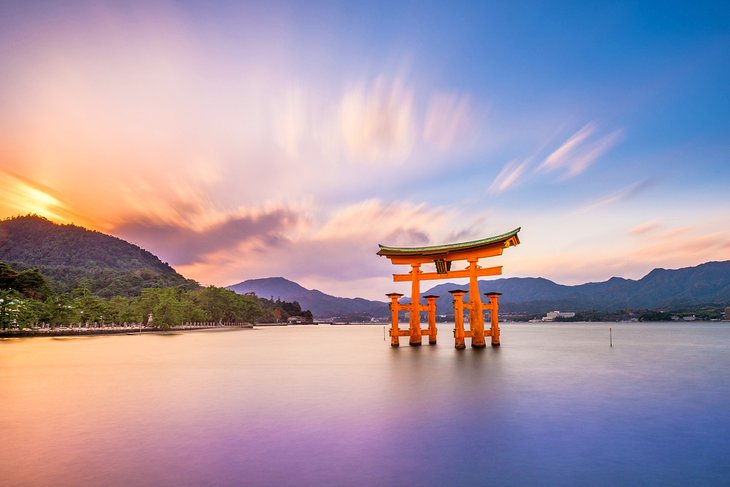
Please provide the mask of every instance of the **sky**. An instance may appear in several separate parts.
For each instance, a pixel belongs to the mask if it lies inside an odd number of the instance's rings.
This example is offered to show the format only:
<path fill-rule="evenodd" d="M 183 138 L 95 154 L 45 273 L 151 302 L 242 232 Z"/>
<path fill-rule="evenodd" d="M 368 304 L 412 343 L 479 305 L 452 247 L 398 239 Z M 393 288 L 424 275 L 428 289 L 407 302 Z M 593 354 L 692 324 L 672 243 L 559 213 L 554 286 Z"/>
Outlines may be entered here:
<path fill-rule="evenodd" d="M 730 5 L 726 2 L 185 2 L 28 2 L 0 2 L 0 218 L 31 213 L 109 233 L 139 245 L 203 285 L 228 285 L 252 278 L 282 276 L 337 296 L 383 299 L 386 292 L 410 292 L 409 283 L 392 283 L 391 273 L 408 271 L 376 255 L 378 245 L 417 246 L 475 240 L 520 228 L 521 244 L 481 265 L 504 265 L 503 277 L 544 277 L 562 284 L 602 281 L 614 276 L 638 279 L 656 267 L 677 268 L 730 258 Z"/>

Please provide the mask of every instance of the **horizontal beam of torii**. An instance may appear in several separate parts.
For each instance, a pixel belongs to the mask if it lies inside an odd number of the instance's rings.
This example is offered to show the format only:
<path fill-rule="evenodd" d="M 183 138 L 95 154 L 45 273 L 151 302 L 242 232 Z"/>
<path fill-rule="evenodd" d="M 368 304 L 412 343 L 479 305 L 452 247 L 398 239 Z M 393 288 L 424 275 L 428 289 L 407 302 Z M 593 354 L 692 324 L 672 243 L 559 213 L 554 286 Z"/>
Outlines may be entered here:
<path fill-rule="evenodd" d="M 449 271 L 444 273 L 432 272 L 419 272 L 418 276 L 418 280 L 430 280 L 464 278 L 470 278 L 470 273 L 468 269 L 463 269 L 465 270 Z M 502 266 L 494 266 L 496 267 L 482 268 L 478 267 L 475 274 L 479 277 L 501 275 L 502 273 Z M 393 274 L 393 278 L 394 282 L 401 282 L 412 281 L 413 277 L 412 273 L 405 274 Z"/>

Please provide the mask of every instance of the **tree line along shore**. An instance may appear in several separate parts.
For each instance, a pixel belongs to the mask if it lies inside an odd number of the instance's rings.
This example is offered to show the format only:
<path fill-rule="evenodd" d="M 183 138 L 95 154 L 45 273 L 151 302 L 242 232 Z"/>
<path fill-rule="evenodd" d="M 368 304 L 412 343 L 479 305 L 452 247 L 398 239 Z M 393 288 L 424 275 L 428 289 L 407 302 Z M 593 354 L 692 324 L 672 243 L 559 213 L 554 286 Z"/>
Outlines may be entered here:
<path fill-rule="evenodd" d="M 81 280 L 71 292 L 60 292 L 54 289 L 52 283 L 37 269 L 16 270 L 7 263 L 0 262 L 0 335 L 7 335 L 15 330 L 36 329 L 47 335 L 55 330 L 56 334 L 75 329 L 116 329 L 121 332 L 128 328 L 158 330 L 184 326 L 188 329 L 195 326 L 202 328 L 230 323 L 251 324 L 258 322 L 285 322 L 289 317 L 296 316 L 311 321 L 311 313 L 301 309 L 300 303 L 270 300 L 253 295 L 241 295 L 229 290 L 212 286 L 189 289 L 182 287 L 156 287 L 144 288 L 137 296 L 124 296 L 102 297 L 92 293 L 90 284 Z"/>

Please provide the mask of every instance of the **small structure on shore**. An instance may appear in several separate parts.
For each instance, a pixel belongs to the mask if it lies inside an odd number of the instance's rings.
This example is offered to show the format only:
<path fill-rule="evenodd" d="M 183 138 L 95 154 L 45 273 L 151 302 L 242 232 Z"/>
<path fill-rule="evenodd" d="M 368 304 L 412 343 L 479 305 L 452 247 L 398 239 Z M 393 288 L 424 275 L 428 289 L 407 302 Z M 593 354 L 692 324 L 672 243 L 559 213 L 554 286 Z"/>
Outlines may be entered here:
<path fill-rule="evenodd" d="M 576 314 L 575 312 L 562 312 L 555 310 L 548 313 L 538 321 L 547 322 L 552 322 L 561 319 L 567 319 L 574 318 Z"/>
<path fill-rule="evenodd" d="M 426 280 L 469 278 L 469 290 L 452 289 L 455 320 L 455 348 L 460 349 L 465 348 L 465 338 L 471 338 L 471 346 L 477 348 L 486 347 L 485 337 L 491 337 L 491 344 L 496 347 L 500 345 L 500 335 L 498 321 L 498 300 L 500 293 L 486 293 L 490 303 L 482 303 L 478 287 L 478 277 L 500 275 L 502 271 L 502 266 L 482 268 L 478 263 L 479 259 L 502 255 L 504 249 L 520 243 L 517 229 L 504 234 L 474 241 L 435 246 L 406 248 L 379 245 L 378 255 L 387 257 L 393 265 L 411 265 L 411 271 L 406 274 L 393 274 L 394 282 L 410 281 L 412 286 L 411 303 L 402 305 L 398 300 L 404 295 L 397 293 L 389 293 L 392 325 L 390 332 L 392 347 L 399 347 L 399 336 L 409 336 L 409 346 L 421 346 L 423 334 L 429 335 L 429 344 L 437 344 L 437 331 L 435 323 L 437 296 L 425 296 L 427 305 L 420 305 L 420 282 Z M 409 329 L 400 329 L 398 325 L 398 313 L 406 310 L 409 314 Z M 469 264 L 465 270 L 452 270 L 452 262 L 465 261 Z M 428 313 L 428 328 L 421 329 L 420 314 L 423 310 Z M 484 310 L 490 311 L 491 329 L 484 330 Z M 420 270 L 422 264 L 435 264 L 437 272 L 424 272 Z M 469 330 L 464 328 L 463 310 L 469 310 Z M 469 292 L 469 302 L 463 302 L 463 296 Z"/>

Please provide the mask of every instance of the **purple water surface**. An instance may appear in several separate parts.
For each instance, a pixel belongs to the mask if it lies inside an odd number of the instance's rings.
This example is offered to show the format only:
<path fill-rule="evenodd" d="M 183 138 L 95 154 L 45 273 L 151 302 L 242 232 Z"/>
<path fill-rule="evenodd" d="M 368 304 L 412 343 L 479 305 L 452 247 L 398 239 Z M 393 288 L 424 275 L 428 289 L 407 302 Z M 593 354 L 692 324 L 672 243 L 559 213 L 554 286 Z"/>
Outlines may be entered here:
<path fill-rule="evenodd" d="M 730 324 L 508 324 L 503 326 L 501 349 L 454 351 L 450 326 L 441 326 L 438 346 L 389 348 L 380 326 L 311 326 L 157 335 L 14 339 L 0 341 L 0 485 L 107 486 L 159 486 L 244 485 L 248 486 L 637 485 L 729 485 L 730 468 Z M 613 348 L 609 347 L 608 327 L 613 327 Z"/>

